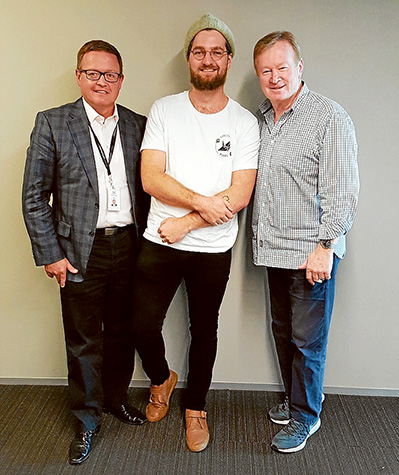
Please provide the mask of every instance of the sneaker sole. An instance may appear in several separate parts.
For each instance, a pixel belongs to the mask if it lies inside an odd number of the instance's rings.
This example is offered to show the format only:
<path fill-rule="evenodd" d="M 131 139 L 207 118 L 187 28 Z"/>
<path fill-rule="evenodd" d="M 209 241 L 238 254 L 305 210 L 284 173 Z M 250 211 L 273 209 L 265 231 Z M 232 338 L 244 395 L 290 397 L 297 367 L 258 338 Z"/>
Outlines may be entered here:
<path fill-rule="evenodd" d="M 306 445 L 306 443 L 310 436 L 314 434 L 321 426 L 321 421 L 319 418 L 316 423 L 311 429 L 305 440 L 299 445 L 298 446 L 287 449 L 282 449 L 277 447 L 273 445 L 271 445 L 272 448 L 277 451 L 283 453 L 294 453 L 299 451 L 303 449 Z"/>
<path fill-rule="evenodd" d="M 279 420 L 277 419 L 273 419 L 269 414 L 268 417 L 270 420 L 272 422 L 279 425 L 287 425 L 289 423 L 290 419 L 283 419 Z"/>

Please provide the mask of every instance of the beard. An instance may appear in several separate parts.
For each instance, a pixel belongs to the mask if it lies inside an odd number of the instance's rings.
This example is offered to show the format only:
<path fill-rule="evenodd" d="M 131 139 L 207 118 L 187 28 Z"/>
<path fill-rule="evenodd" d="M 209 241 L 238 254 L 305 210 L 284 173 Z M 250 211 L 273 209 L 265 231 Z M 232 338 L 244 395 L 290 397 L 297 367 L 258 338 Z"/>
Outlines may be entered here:
<path fill-rule="evenodd" d="M 217 89 L 225 84 L 226 79 L 227 75 L 227 68 L 222 72 L 218 71 L 218 74 L 212 78 L 208 79 L 205 79 L 198 74 L 197 72 L 190 69 L 190 81 L 194 88 L 198 90 L 205 91 L 211 91 Z"/>

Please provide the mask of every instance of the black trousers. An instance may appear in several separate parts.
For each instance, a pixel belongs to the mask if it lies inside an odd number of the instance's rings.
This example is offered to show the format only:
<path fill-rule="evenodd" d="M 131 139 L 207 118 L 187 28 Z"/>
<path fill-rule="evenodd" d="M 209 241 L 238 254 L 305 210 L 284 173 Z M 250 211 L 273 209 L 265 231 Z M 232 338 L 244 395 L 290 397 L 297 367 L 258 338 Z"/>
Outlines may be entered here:
<path fill-rule="evenodd" d="M 153 384 L 160 385 L 169 377 L 169 368 L 165 356 L 165 348 L 162 332 L 163 323 L 169 306 L 183 278 L 184 279 L 188 302 L 191 339 L 189 354 L 189 368 L 185 401 L 185 407 L 194 410 L 204 410 L 207 392 L 211 383 L 212 373 L 217 351 L 217 336 L 219 309 L 222 301 L 229 276 L 231 260 L 231 250 L 221 253 L 203 253 L 178 250 L 144 240 L 143 247 L 137 262 L 134 286 L 133 318 L 134 320 L 133 329 L 136 340 L 135 346 L 142 360 L 143 369 Z"/>
<path fill-rule="evenodd" d="M 135 231 L 133 226 L 129 226 L 126 230 L 111 236 L 96 234 L 84 281 L 79 283 L 67 281 L 66 285 L 61 291 L 61 298 L 68 367 L 68 381 L 72 413 L 77 417 L 80 429 L 92 430 L 100 423 L 104 404 L 115 405 L 127 402 L 127 392 L 134 367 L 134 350 L 129 334 L 131 323 L 130 298 L 133 272 L 137 254 Z"/>

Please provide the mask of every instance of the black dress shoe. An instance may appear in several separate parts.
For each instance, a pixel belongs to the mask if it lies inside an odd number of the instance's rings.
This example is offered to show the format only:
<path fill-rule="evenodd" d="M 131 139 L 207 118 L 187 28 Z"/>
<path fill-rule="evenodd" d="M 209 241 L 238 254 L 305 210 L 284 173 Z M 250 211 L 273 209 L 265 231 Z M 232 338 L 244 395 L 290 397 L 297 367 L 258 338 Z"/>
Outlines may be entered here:
<path fill-rule="evenodd" d="M 92 447 L 94 438 L 98 433 L 100 429 L 100 425 L 93 430 L 82 432 L 78 432 L 75 437 L 72 441 L 70 446 L 69 457 L 69 463 L 73 465 L 82 463 L 84 461 L 89 457 Z"/>
<path fill-rule="evenodd" d="M 122 404 L 118 406 L 104 406 L 104 413 L 109 413 L 113 415 L 118 418 L 122 422 L 127 424 L 136 425 L 141 425 L 145 423 L 146 419 L 144 415 L 135 408 L 126 404 Z"/>

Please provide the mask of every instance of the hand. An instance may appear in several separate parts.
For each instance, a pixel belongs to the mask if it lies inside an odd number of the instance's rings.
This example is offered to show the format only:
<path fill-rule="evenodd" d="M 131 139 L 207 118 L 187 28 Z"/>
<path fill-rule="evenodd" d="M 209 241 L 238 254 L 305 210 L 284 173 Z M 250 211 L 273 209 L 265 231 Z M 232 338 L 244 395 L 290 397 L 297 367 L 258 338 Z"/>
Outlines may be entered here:
<path fill-rule="evenodd" d="M 163 242 L 168 244 L 172 244 L 181 240 L 190 230 L 187 224 L 185 215 L 180 218 L 171 217 L 166 219 L 162 221 L 158 229 L 158 233 Z"/>
<path fill-rule="evenodd" d="M 232 206 L 228 201 L 221 196 L 216 195 L 216 196 L 207 197 L 203 196 L 200 198 L 198 207 L 196 209 L 203 219 L 212 225 L 222 224 L 233 218 Z"/>
<path fill-rule="evenodd" d="M 306 277 L 312 286 L 316 283 L 320 283 L 331 278 L 331 273 L 333 262 L 333 253 L 332 249 L 323 249 L 319 243 L 316 248 L 298 268 L 299 269 L 306 269 Z"/>
<path fill-rule="evenodd" d="M 44 265 L 44 269 L 48 277 L 52 278 L 55 277 L 58 283 L 61 288 L 65 287 L 66 277 L 68 271 L 74 274 L 78 273 L 78 270 L 72 266 L 66 258 L 63 259 L 48 265 Z"/>

